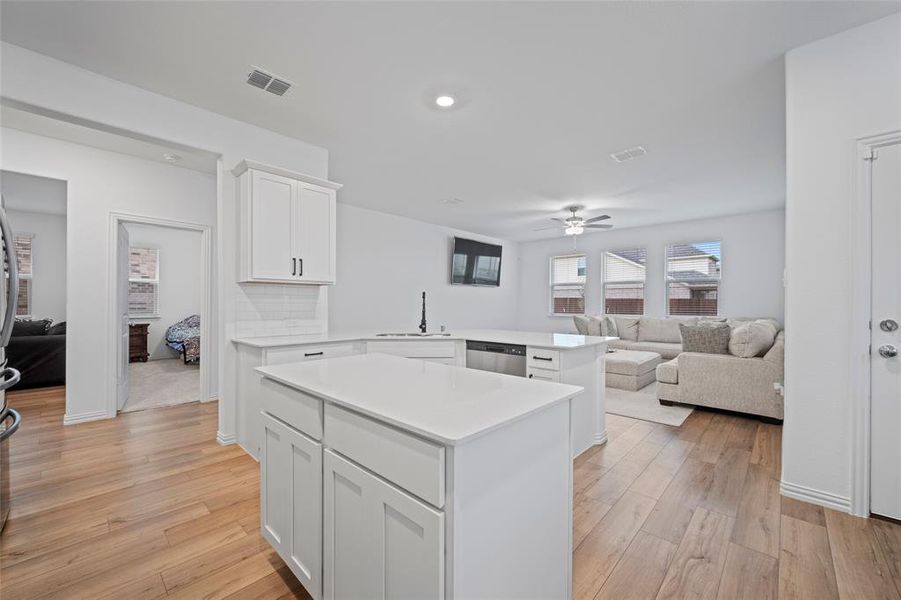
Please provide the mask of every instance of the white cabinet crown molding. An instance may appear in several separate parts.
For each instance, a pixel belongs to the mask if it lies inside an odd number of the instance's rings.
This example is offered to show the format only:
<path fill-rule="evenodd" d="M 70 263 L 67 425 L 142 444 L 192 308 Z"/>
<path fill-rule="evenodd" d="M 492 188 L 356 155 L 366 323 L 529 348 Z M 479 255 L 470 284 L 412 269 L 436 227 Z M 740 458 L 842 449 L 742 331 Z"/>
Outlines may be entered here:
<path fill-rule="evenodd" d="M 268 173 L 290 178 L 329 189 L 338 190 L 342 188 L 343 184 L 290 170 L 245 159 L 238 163 L 231 171 L 234 176 L 238 177 L 249 169 L 260 170 Z"/>

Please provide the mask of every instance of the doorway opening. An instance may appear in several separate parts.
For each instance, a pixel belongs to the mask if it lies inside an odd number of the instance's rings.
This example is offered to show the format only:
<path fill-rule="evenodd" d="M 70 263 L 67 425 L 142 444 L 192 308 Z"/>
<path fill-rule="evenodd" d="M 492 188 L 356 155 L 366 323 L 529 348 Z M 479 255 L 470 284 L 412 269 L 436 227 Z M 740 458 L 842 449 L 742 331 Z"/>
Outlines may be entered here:
<path fill-rule="evenodd" d="M 135 215 L 111 214 L 111 266 L 115 269 L 111 296 L 113 327 L 116 339 L 116 384 L 114 413 L 137 411 L 210 399 L 209 363 L 215 358 L 204 359 L 204 345 L 209 349 L 210 281 L 210 226 L 142 217 Z"/>

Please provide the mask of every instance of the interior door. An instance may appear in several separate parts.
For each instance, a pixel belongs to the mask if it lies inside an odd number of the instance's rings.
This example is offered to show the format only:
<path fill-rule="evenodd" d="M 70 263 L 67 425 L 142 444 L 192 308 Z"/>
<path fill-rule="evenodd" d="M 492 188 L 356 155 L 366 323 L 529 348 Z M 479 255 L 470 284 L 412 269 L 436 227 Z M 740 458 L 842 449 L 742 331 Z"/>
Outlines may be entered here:
<path fill-rule="evenodd" d="M 901 144 L 878 149 L 876 160 L 872 161 L 872 295 L 871 384 L 871 512 L 896 519 L 901 519 L 901 438 L 898 434 L 901 429 L 901 230 Z"/>
<path fill-rule="evenodd" d="M 117 313 L 119 325 L 118 334 L 119 338 L 117 362 L 117 408 L 121 411 L 128 398 L 129 332 L 129 310 L 128 305 L 129 275 L 129 234 L 124 224 L 119 224 L 117 240 Z"/>
<path fill-rule="evenodd" d="M 296 182 L 292 179 L 254 170 L 252 174 L 251 211 L 251 230 L 252 239 L 251 274 L 254 279 L 281 281 L 294 279 L 297 271 L 296 257 L 292 241 L 292 223 L 296 218 Z"/>
<path fill-rule="evenodd" d="M 316 186 L 300 183 L 299 219 L 296 230 L 298 234 L 296 255 L 302 260 L 299 271 L 300 280 L 314 282 L 334 282 L 334 254 L 332 233 L 334 229 L 335 209 L 335 196 L 334 191 Z"/>

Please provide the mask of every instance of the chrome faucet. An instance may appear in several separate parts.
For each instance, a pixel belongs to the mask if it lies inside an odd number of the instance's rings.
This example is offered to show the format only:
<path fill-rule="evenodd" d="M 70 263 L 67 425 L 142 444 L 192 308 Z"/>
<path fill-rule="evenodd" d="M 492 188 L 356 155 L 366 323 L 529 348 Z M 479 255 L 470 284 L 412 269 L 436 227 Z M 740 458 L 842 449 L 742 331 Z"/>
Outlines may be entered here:
<path fill-rule="evenodd" d="M 421 322 L 419 326 L 421 333 L 425 334 L 427 330 L 426 313 L 426 293 L 424 290 L 422 293 L 422 313 Z"/>

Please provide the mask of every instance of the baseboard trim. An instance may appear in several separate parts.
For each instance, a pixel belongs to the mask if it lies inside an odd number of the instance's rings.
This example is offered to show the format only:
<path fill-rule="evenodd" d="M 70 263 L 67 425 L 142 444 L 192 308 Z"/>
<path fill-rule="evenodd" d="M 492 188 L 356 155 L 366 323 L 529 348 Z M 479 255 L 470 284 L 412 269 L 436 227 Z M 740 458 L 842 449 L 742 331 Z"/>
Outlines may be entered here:
<path fill-rule="evenodd" d="M 201 400 L 201 403 L 214 402 L 218 402 L 220 397 L 216 396 L 211 396 L 205 400 Z"/>
<path fill-rule="evenodd" d="M 259 462 L 259 457 L 254 454 L 254 452 L 253 452 L 242 443 L 239 442 L 239 446 L 244 450 L 244 452 L 256 461 Z"/>
<path fill-rule="evenodd" d="M 594 445 L 601 445 L 606 444 L 608 440 L 608 435 L 605 429 L 602 433 L 596 433 L 594 437 Z"/>
<path fill-rule="evenodd" d="M 81 423 L 112 418 L 108 415 L 106 410 L 100 410 L 86 413 L 74 414 L 76 415 L 65 414 L 63 421 L 64 425 L 73 425 Z"/>
<path fill-rule="evenodd" d="M 217 433 L 217 442 L 221 445 L 231 445 L 236 443 L 237 439 L 236 434 L 223 434 L 220 430 Z"/>
<path fill-rule="evenodd" d="M 851 503 L 850 498 L 842 496 L 800 485 L 787 482 L 783 480 L 780 483 L 780 491 L 781 495 L 794 499 L 815 504 L 846 513 L 850 512 Z"/>

